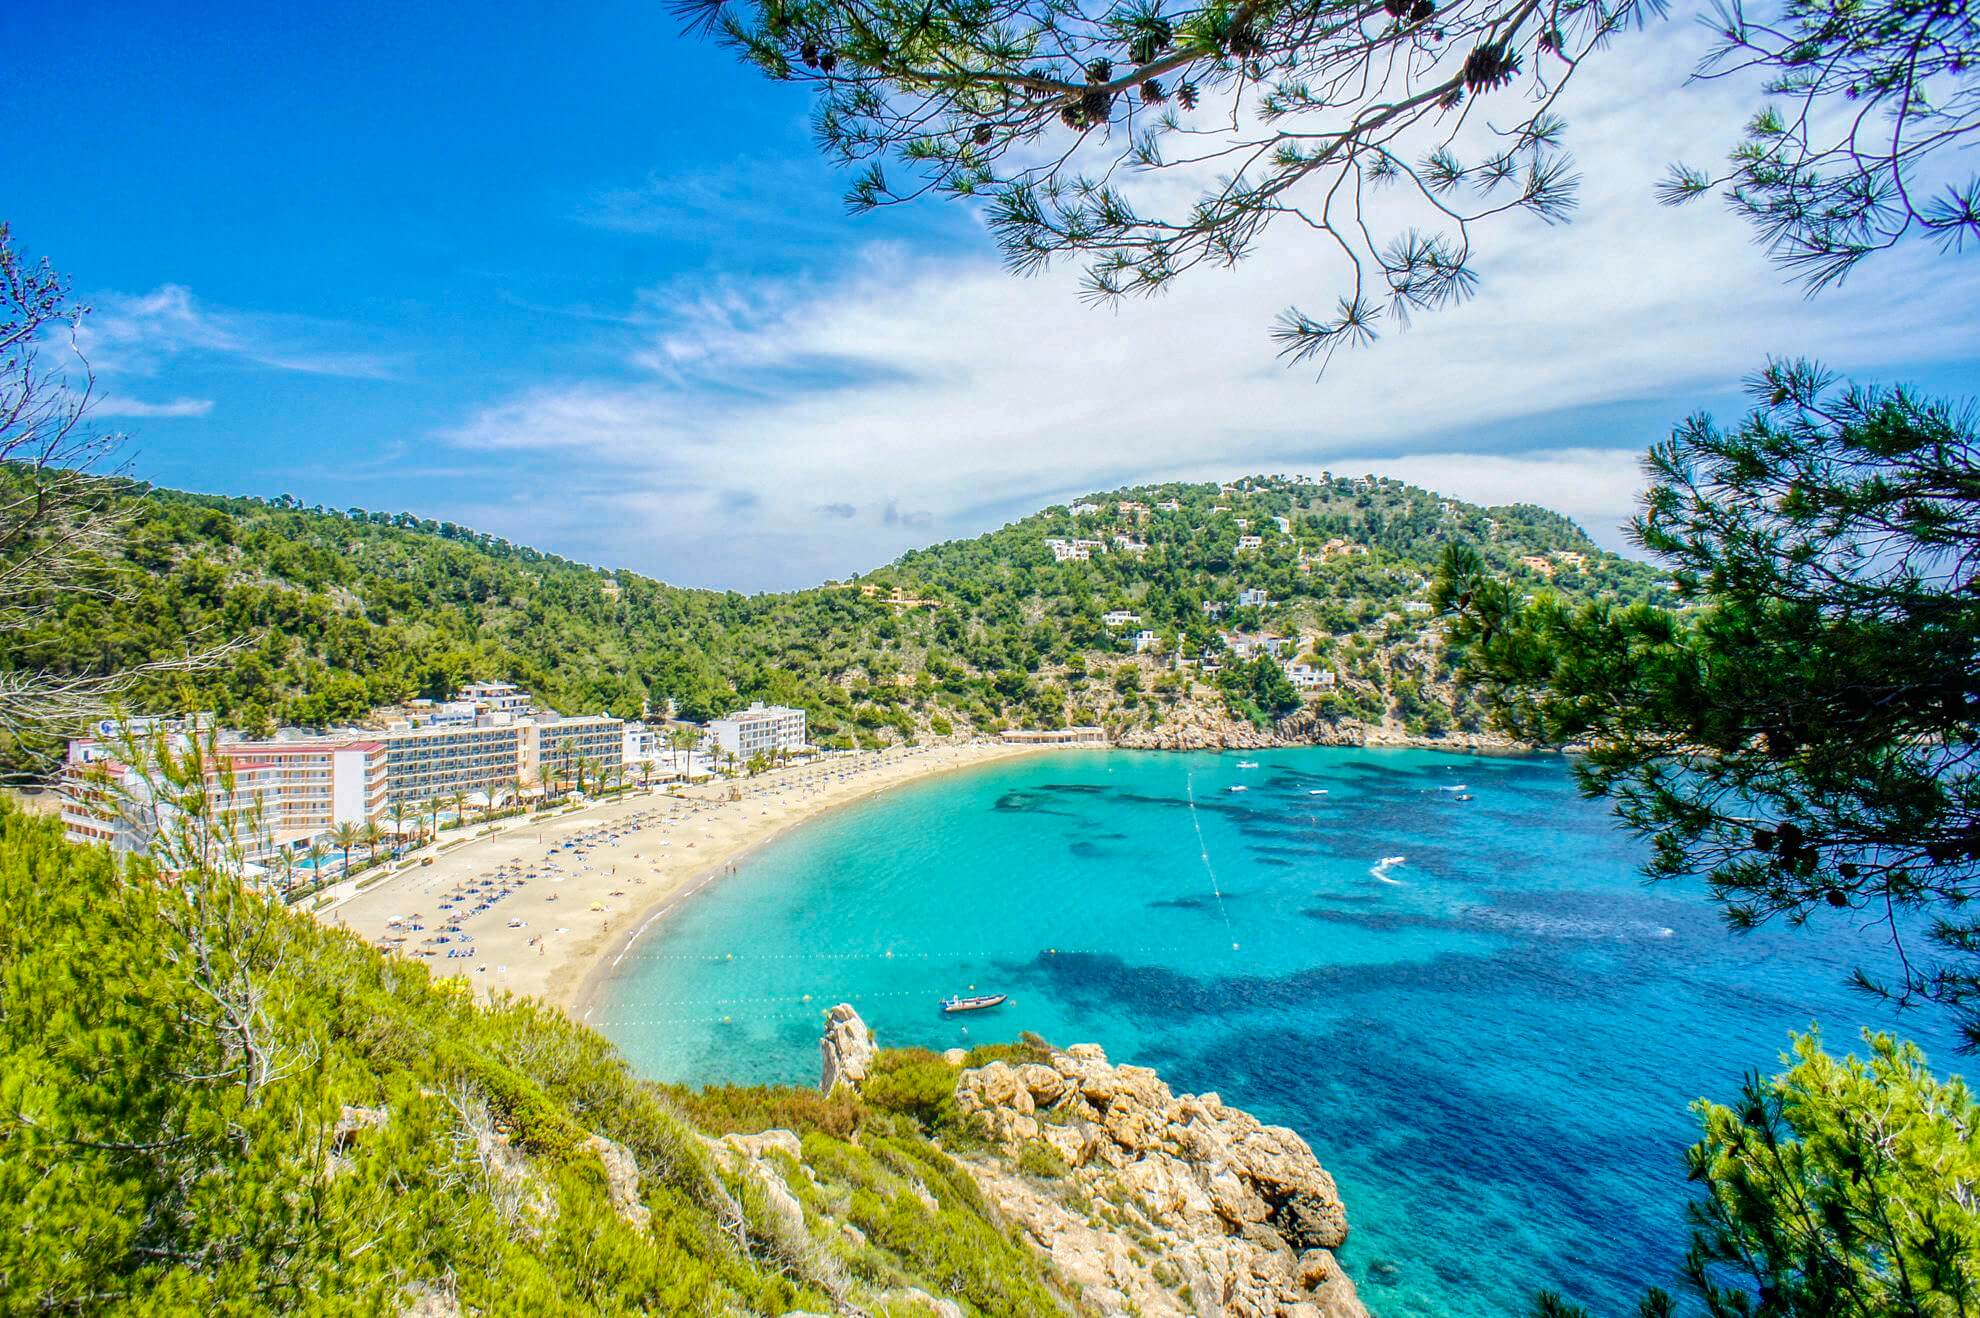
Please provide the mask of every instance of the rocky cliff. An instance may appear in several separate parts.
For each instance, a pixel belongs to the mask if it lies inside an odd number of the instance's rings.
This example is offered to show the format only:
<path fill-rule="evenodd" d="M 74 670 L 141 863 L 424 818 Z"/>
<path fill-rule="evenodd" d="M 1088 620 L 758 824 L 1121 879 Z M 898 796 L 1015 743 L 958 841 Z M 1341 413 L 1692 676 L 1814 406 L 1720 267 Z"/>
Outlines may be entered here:
<path fill-rule="evenodd" d="M 1160 723 L 1128 727 L 1118 732 L 1113 741 L 1122 748 L 1171 750 L 1258 749 L 1316 746 L 1414 747 L 1458 751 L 1520 752 L 1531 748 L 1491 731 L 1469 732 L 1456 730 L 1437 736 L 1412 734 L 1393 720 L 1371 724 L 1352 719 L 1332 719 L 1309 708 L 1262 727 L 1247 720 L 1232 717 L 1221 705 L 1205 701 L 1180 702 L 1165 713 Z"/>
<path fill-rule="evenodd" d="M 1033 1049 L 1033 1059 L 961 1069 L 952 1094 L 958 1116 L 982 1149 L 952 1148 L 996 1212 L 1047 1254 L 1089 1307 L 1107 1314 L 1230 1316 L 1234 1318 L 1366 1318 L 1366 1312 L 1332 1252 L 1347 1239 L 1347 1217 L 1333 1180 L 1295 1131 L 1265 1125 L 1212 1094 L 1176 1096 L 1152 1069 L 1110 1063 L 1100 1047 L 1084 1043 L 1063 1050 Z M 852 1007 L 834 1008 L 825 1041 L 824 1089 L 848 1082 L 843 1049 L 852 1038 L 870 1052 L 870 1036 Z M 945 1060 L 960 1067 L 968 1055 L 953 1049 Z"/>

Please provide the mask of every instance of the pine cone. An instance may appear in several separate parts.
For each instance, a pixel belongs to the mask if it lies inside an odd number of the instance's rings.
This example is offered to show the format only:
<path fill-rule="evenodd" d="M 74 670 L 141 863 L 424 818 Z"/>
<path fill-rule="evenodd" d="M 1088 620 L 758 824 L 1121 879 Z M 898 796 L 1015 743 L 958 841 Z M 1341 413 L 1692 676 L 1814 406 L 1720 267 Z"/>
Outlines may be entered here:
<path fill-rule="evenodd" d="M 819 57 L 818 66 L 822 72 L 829 74 L 834 70 L 838 61 L 836 54 L 830 51 L 823 51 Z"/>
<path fill-rule="evenodd" d="M 1151 78 L 1141 83 L 1139 89 L 1141 98 L 1144 104 L 1158 104 L 1166 99 L 1167 94 L 1159 79 Z"/>
<path fill-rule="evenodd" d="M 1188 82 L 1184 82 L 1177 88 L 1176 97 L 1178 102 L 1185 110 L 1194 109 L 1198 102 L 1199 94 L 1195 84 Z"/>
<path fill-rule="evenodd" d="M 1105 59 L 1096 59 L 1086 66 L 1086 74 L 1089 82 L 1096 83 L 1106 83 L 1112 79 L 1112 66 L 1110 61 Z"/>
<path fill-rule="evenodd" d="M 819 49 L 816 43 L 811 41 L 805 41 L 800 48 L 800 58 L 807 67 L 817 68 L 819 61 Z"/>
<path fill-rule="evenodd" d="M 1494 43 L 1477 47 L 1467 57 L 1463 75 L 1466 88 L 1474 92 L 1492 90 L 1510 83 L 1518 71 L 1520 61 L 1516 53 L 1509 52 L 1503 44 Z"/>
<path fill-rule="evenodd" d="M 993 139 L 993 131 L 990 125 L 984 124 L 976 127 L 973 134 L 973 140 L 977 146 L 989 146 Z"/>

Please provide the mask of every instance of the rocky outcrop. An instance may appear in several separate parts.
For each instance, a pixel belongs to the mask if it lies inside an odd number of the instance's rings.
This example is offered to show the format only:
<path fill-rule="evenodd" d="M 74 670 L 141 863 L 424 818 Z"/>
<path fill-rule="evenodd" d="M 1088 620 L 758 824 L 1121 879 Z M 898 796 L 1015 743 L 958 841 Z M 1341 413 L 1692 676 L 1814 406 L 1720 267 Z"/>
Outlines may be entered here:
<path fill-rule="evenodd" d="M 608 1199 L 616 1213 L 630 1225 L 642 1231 L 649 1225 L 651 1213 L 640 1197 L 640 1172 L 633 1154 L 624 1146 L 602 1136 L 592 1135 L 586 1145 L 598 1158 L 606 1174 Z"/>
<path fill-rule="evenodd" d="M 1355 719 L 1336 719 L 1307 708 L 1265 727 L 1233 717 L 1218 703 L 1179 702 L 1157 725 L 1130 727 L 1119 734 L 1114 743 L 1122 748 L 1176 750 L 1231 749 L 1264 749 L 1309 746 L 1404 747 L 1513 753 L 1532 749 L 1497 733 L 1454 731 L 1438 736 L 1412 734 L 1393 721 L 1371 724 Z"/>
<path fill-rule="evenodd" d="M 851 1005 L 842 1003 L 833 1007 L 827 1016 L 825 1032 L 820 1042 L 822 1065 L 820 1091 L 829 1094 L 843 1082 L 858 1090 L 870 1068 L 875 1050 L 870 1030 Z"/>
<path fill-rule="evenodd" d="M 1182 1315 L 1223 1314 L 1246 1318 L 1364 1318 L 1366 1313 L 1331 1252 L 1347 1238 L 1346 1214 L 1333 1181 L 1298 1135 L 1223 1104 L 1216 1094 L 1175 1096 L 1152 1069 L 1114 1064 L 1095 1045 L 1076 1045 L 1039 1063 L 995 1063 L 961 1073 L 956 1092 L 957 1109 L 972 1118 L 1002 1157 L 972 1160 L 971 1166 L 992 1202 L 1031 1236 L 1096 1304 L 1108 1312 Z"/>

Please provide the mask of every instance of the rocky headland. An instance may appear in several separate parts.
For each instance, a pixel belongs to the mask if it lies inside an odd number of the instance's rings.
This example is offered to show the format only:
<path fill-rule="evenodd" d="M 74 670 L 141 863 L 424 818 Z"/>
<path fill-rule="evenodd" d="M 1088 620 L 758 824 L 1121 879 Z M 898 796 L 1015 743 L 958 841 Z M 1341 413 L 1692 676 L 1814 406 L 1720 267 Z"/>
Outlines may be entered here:
<path fill-rule="evenodd" d="M 973 1139 L 949 1150 L 972 1175 L 994 1211 L 1046 1254 L 1092 1308 L 1100 1313 L 1248 1318 L 1366 1318 L 1366 1311 L 1333 1253 L 1348 1236 L 1347 1215 L 1333 1180 L 1300 1136 L 1224 1104 L 1215 1093 L 1175 1095 L 1152 1069 L 1110 1062 L 1098 1045 L 1080 1044 L 1063 1049 L 1033 1048 L 1031 1059 L 967 1067 L 960 1048 L 944 1055 L 959 1071 L 952 1094 L 956 1113 Z M 876 1057 L 871 1035 L 852 1007 L 834 1007 L 822 1042 L 822 1089 L 859 1088 Z"/>

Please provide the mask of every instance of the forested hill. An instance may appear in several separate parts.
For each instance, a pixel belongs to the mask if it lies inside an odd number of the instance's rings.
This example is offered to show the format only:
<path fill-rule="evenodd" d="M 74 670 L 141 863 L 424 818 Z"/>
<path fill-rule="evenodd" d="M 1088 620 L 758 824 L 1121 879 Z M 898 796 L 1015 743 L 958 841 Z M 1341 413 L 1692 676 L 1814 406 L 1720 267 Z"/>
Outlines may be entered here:
<path fill-rule="evenodd" d="M 439 696 L 472 677 L 517 679 L 565 711 L 635 715 L 670 698 L 684 717 L 701 718 L 753 698 L 804 706 L 828 744 L 1092 719 L 1147 726 L 1197 689 L 1165 656 L 1217 648 L 1219 631 L 1274 631 L 1341 676 L 1330 709 L 1341 717 L 1444 723 L 1437 702 L 1397 688 L 1395 655 L 1425 642 L 1424 586 L 1443 543 L 1465 538 L 1508 572 L 1568 593 L 1657 598 L 1657 576 L 1649 567 L 1600 552 L 1569 520 L 1530 505 L 1482 509 L 1384 479 L 1258 480 L 1233 488 L 1185 484 L 1124 489 L 1045 511 L 983 536 L 914 552 L 856 582 L 759 596 L 673 587 L 631 572 L 607 572 L 452 525 L 393 514 L 118 486 L 133 515 L 127 542 L 39 626 L 10 638 L 0 665 L 75 671 L 111 670 L 240 637 L 247 643 L 218 668 L 141 687 L 133 703 L 150 708 L 209 708 L 244 728 L 354 721 L 374 707 L 416 695 Z M 1234 707 L 1265 718 L 1285 712 L 1283 695 L 1226 691 Z M 1055 562 L 1048 538 L 1100 541 L 1087 561 Z M 1270 595 L 1267 607 L 1234 607 L 1239 591 L 1256 588 Z M 1158 632 L 1158 648 L 1134 657 L 1134 632 Z M 1102 615 L 1119 607 L 1139 614 L 1136 624 L 1107 626 Z M 1221 620 L 1205 617 L 1205 600 L 1233 605 Z"/>

